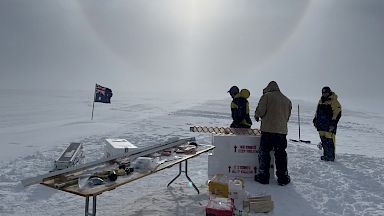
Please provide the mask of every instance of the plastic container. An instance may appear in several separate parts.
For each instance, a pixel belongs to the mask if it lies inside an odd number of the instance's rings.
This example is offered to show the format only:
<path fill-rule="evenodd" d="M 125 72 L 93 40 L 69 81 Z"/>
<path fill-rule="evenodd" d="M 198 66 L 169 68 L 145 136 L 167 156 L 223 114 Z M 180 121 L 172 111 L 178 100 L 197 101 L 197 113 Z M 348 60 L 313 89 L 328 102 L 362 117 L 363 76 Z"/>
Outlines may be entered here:
<path fill-rule="evenodd" d="M 233 200 L 234 208 L 234 215 L 237 216 L 241 216 L 243 212 L 243 202 L 245 198 L 245 192 L 244 188 L 243 181 L 239 179 L 234 179 L 236 180 L 229 180 L 228 185 L 228 197 L 232 199 Z"/>
<path fill-rule="evenodd" d="M 148 157 L 138 157 L 134 162 L 134 169 L 140 172 L 144 172 L 153 170 L 156 166 L 156 160 L 152 158 Z"/>

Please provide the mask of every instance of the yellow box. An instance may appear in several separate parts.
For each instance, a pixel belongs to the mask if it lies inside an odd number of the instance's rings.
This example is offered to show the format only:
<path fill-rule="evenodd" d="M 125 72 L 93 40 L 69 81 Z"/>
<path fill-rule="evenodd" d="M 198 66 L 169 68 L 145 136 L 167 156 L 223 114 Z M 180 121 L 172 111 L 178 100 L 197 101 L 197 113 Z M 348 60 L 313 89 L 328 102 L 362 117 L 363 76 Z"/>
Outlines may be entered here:
<path fill-rule="evenodd" d="M 265 196 L 249 197 L 248 199 L 243 202 L 243 206 L 246 211 L 254 213 L 266 213 L 272 211 L 274 207 L 274 204 L 272 200 L 271 195 L 267 195 Z"/>
<path fill-rule="evenodd" d="M 210 193 L 220 196 L 228 198 L 228 177 L 222 174 L 217 174 L 213 176 L 213 177 L 208 183 L 208 189 Z"/>

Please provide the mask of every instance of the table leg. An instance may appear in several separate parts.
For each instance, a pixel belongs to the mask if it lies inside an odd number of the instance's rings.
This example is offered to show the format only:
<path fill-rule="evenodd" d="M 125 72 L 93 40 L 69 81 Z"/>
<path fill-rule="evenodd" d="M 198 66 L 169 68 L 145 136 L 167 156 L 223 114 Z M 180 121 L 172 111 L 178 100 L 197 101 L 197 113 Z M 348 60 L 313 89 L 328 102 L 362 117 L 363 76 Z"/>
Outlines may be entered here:
<path fill-rule="evenodd" d="M 85 208 L 85 216 L 88 216 L 89 210 L 89 198 L 87 195 L 86 199 Z"/>
<path fill-rule="evenodd" d="M 199 191 L 197 187 L 194 183 L 190 178 L 188 175 L 188 171 L 187 173 L 188 167 L 188 160 L 186 160 L 185 163 L 185 173 L 187 178 L 192 185 L 198 193 L 199 195 Z"/>
<path fill-rule="evenodd" d="M 93 198 L 92 208 L 92 212 L 90 214 L 89 209 L 89 196 L 86 197 L 85 212 L 85 216 L 96 216 L 96 203 L 97 205 L 96 199 L 96 195 L 94 195 Z"/>
<path fill-rule="evenodd" d="M 188 160 L 185 160 L 185 169 L 184 174 L 185 172 L 186 177 L 192 185 L 194 188 L 198 193 L 198 194 L 200 193 L 197 187 L 193 182 L 188 175 L 188 171 L 187 173 L 188 167 Z M 183 171 L 182 172 L 182 167 L 181 163 L 183 162 L 180 162 L 179 165 L 179 172 L 177 176 L 171 180 L 172 181 L 168 183 L 167 187 L 168 187 L 180 176 Z"/>
<path fill-rule="evenodd" d="M 172 181 L 168 183 L 167 187 L 168 187 L 180 176 L 182 171 L 181 162 L 179 164 L 179 172 L 177 176 L 171 180 Z"/>

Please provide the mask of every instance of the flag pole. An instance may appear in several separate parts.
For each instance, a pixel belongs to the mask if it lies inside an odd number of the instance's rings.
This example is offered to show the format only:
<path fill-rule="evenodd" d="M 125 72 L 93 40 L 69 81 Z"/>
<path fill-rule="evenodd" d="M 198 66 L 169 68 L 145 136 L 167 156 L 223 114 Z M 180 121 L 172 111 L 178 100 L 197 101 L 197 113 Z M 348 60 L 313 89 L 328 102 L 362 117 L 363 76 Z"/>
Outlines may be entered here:
<path fill-rule="evenodd" d="M 96 92 L 96 85 L 98 84 L 95 84 L 94 95 L 93 102 L 92 115 L 91 120 L 93 120 L 94 107 Z"/>

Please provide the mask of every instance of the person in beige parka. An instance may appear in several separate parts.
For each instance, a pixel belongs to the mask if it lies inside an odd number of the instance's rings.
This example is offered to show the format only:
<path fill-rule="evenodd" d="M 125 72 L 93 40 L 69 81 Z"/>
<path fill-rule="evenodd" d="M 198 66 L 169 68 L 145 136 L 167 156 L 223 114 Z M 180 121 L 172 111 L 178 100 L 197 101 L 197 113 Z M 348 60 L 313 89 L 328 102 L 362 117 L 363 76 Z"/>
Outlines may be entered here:
<path fill-rule="evenodd" d="M 277 83 L 272 80 L 264 90 L 255 112 L 255 118 L 258 122 L 261 118 L 261 124 L 260 128 L 261 132 L 261 137 L 259 151 L 259 165 L 258 174 L 255 175 L 255 181 L 264 184 L 269 184 L 269 177 L 270 151 L 274 150 L 277 180 L 279 185 L 285 185 L 290 183 L 290 176 L 288 175 L 287 162 L 287 154 L 285 149 L 287 148 L 287 141 L 286 136 L 288 131 L 287 124 L 291 114 L 292 104 L 290 100 L 285 95 L 281 93 Z"/>

